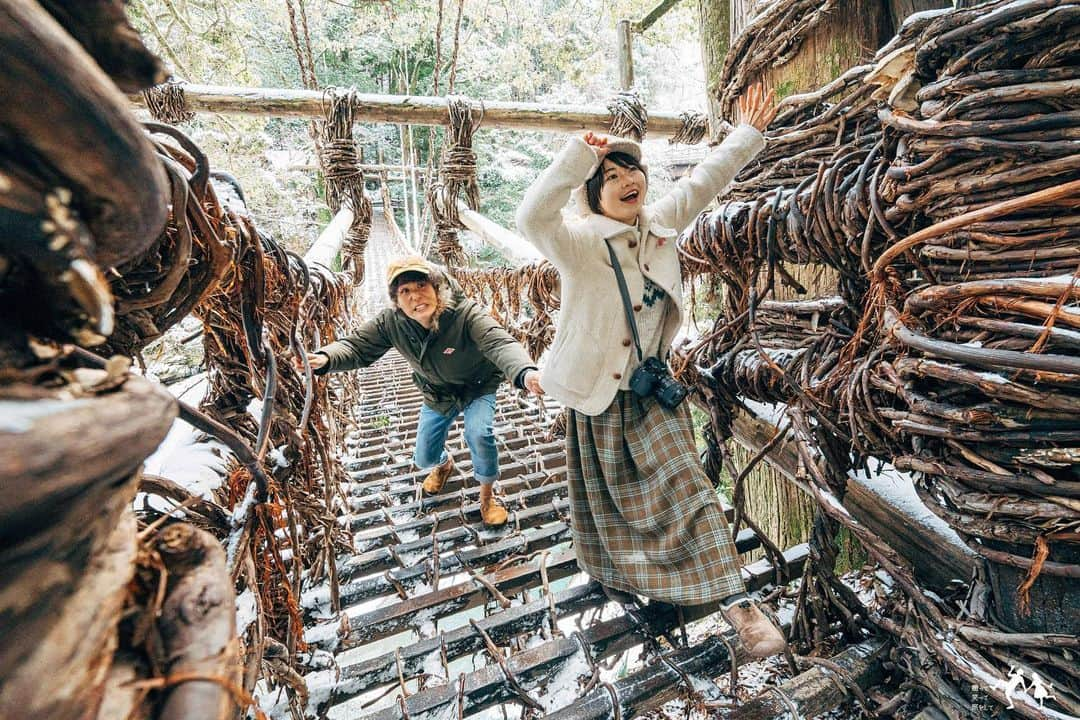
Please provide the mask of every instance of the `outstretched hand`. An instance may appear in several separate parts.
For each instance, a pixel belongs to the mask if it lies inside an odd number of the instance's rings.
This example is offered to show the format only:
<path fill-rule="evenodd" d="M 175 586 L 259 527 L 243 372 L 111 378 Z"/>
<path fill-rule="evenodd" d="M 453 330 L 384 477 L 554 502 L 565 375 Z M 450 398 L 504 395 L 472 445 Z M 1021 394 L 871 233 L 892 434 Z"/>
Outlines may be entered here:
<path fill-rule="evenodd" d="M 598 160 L 602 161 L 609 150 L 607 146 L 608 140 L 607 136 L 594 133 L 590 131 L 584 134 L 583 138 L 586 143 L 593 148 L 596 153 Z"/>
<path fill-rule="evenodd" d="M 320 369 L 328 363 L 328 357 L 322 353 L 310 353 L 306 353 L 308 363 L 312 370 L 316 370 Z M 303 372 L 304 368 L 303 360 L 298 356 L 293 355 L 293 362 L 294 366 L 298 371 Z"/>
<path fill-rule="evenodd" d="M 525 373 L 523 380 L 523 384 L 530 393 L 537 396 L 542 396 L 544 391 L 540 383 L 540 372 L 536 370 L 531 370 Z"/>
<path fill-rule="evenodd" d="M 739 97 L 738 105 L 742 121 L 754 127 L 763 133 L 775 117 L 777 112 L 775 104 L 775 93 L 773 89 L 766 91 L 764 80 L 750 86 L 744 94 Z"/>

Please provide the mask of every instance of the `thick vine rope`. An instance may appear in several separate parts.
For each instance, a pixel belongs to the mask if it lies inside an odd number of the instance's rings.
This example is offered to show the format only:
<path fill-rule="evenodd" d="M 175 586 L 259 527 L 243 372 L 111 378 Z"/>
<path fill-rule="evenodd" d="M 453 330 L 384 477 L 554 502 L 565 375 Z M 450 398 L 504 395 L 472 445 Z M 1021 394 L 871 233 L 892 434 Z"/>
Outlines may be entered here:
<path fill-rule="evenodd" d="M 372 207 L 364 189 L 364 176 L 360 167 L 361 157 L 353 135 L 355 103 L 355 90 L 340 92 L 332 88 L 324 92 L 326 119 L 321 129 L 318 145 L 320 162 L 326 181 L 327 203 L 335 213 L 345 204 L 353 210 L 353 219 L 347 231 L 342 254 L 344 268 L 352 274 L 354 283 L 361 284 L 364 278 L 364 258 L 372 220 Z"/>
<path fill-rule="evenodd" d="M 463 196 L 467 205 L 474 210 L 479 209 L 479 190 L 476 177 L 476 157 L 472 147 L 472 138 L 483 119 L 483 106 L 476 108 L 470 99 L 460 96 L 449 96 L 447 100 L 449 119 L 444 146 L 441 155 L 438 182 L 429 186 L 427 198 L 436 229 L 437 252 L 448 267 L 458 267 L 467 261 L 457 236 L 457 230 L 463 227 L 458 217 L 456 203 L 459 196 Z"/>
<path fill-rule="evenodd" d="M 609 102 L 607 108 L 611 115 L 609 130 L 610 134 L 633 139 L 639 142 L 643 140 L 647 132 L 648 118 L 646 109 L 636 91 L 623 91 L 614 96 Z"/>
<path fill-rule="evenodd" d="M 1054 607 L 1060 589 L 1080 575 L 1075 559 L 1080 540 L 1080 422 L 1080 319 L 1080 162 L 1074 146 L 1080 114 L 1076 91 L 1076 4 L 1025 0 L 913 16 L 870 65 L 856 67 L 819 90 L 783 99 L 765 151 L 741 173 L 716 210 L 703 216 L 680 242 L 684 271 L 723 287 L 724 307 L 715 324 L 675 364 L 704 400 L 716 439 L 730 438 L 733 413 L 746 400 L 786 404 L 795 421 L 793 438 L 816 489 L 842 499 L 849 472 L 874 467 L 874 457 L 910 473 L 924 502 L 986 560 L 996 588 L 990 612 L 976 602 L 966 610 L 978 621 L 994 620 L 1004 641 L 989 653 L 970 645 L 940 653 L 936 639 L 956 623 L 914 592 L 907 593 L 916 622 L 877 625 L 961 678 L 967 667 L 1000 679 L 1010 663 L 1036 666 L 1060 688 L 1060 708 L 1080 708 L 1080 675 L 1061 649 L 1009 647 L 1007 629 L 1032 622 L 1025 608 Z M 836 602 L 846 608 L 833 617 L 852 617 L 861 611 L 829 578 L 831 557 L 812 566 L 800 596 L 799 637 L 820 640 Z M 820 264 L 839 271 L 839 283 L 831 296 L 781 303 L 770 298 L 777 282 L 799 289 L 784 264 Z M 767 11 L 778 31 L 744 37 L 736 47 L 760 43 L 770 58 L 795 37 L 776 13 L 818 10 L 796 2 Z M 831 542 L 839 517 L 827 503 L 814 531 L 818 546 Z M 756 50 L 728 74 L 748 81 L 765 69 Z M 921 682 L 935 681 L 916 661 L 905 670 Z M 914 586 L 901 567 L 888 569 L 908 590 Z M 731 103 L 745 81 L 728 84 Z"/>
<path fill-rule="evenodd" d="M 172 79 L 164 83 L 149 88 L 143 91 L 143 96 L 151 116 L 158 122 L 169 124 L 177 124 L 190 121 L 195 117 L 195 113 L 188 110 L 182 81 Z"/>
<path fill-rule="evenodd" d="M 704 137 L 708 130 L 708 122 L 706 116 L 701 113 L 693 111 L 684 111 L 679 115 L 682 121 L 682 125 L 678 131 L 668 140 L 669 144 L 688 144 L 693 145 L 699 143 Z"/>

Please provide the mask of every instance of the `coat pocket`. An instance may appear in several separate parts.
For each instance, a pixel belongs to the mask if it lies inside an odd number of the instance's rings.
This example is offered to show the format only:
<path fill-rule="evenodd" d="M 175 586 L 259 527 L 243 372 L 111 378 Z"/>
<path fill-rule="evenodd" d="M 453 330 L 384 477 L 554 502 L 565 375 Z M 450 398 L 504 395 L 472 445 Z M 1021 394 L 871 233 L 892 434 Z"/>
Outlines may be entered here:
<path fill-rule="evenodd" d="M 577 395 L 587 397 L 594 392 L 607 364 L 608 356 L 616 349 L 611 347 L 614 330 L 613 325 L 618 318 L 602 317 L 591 323 L 575 323 L 567 327 L 565 334 L 558 333 L 552 348 L 548 374 L 556 382 Z"/>

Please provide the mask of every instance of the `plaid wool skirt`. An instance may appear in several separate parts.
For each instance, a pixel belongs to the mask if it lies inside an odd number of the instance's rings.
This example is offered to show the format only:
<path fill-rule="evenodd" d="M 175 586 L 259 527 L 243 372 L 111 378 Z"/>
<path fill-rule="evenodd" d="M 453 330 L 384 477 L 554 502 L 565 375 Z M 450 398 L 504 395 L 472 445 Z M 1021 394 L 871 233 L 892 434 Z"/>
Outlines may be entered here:
<path fill-rule="evenodd" d="M 567 423 L 566 444 L 572 535 L 579 566 L 593 578 L 610 587 L 678 605 L 694 605 L 713 602 L 744 590 L 738 557 L 720 501 L 703 471 L 695 446 L 688 402 L 675 410 L 666 409 L 652 398 L 641 399 L 628 391 L 619 391 L 613 403 L 600 415 L 590 416 L 570 410 Z"/>

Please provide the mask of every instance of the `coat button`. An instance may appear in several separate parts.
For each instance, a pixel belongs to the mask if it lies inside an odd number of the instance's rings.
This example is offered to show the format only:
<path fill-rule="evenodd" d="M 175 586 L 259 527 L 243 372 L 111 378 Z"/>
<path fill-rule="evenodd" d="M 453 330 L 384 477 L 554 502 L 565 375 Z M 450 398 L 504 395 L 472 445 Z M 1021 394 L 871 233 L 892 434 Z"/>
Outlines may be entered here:
<path fill-rule="evenodd" d="M 635 248 L 638 244 L 638 241 L 634 240 L 630 240 L 627 245 L 631 248 Z"/>
<path fill-rule="evenodd" d="M 622 376 L 621 373 L 620 373 L 617 372 L 613 374 L 613 379 L 618 380 L 620 380 Z"/>
<path fill-rule="evenodd" d="M 647 272 L 651 269 L 650 268 L 648 264 L 644 264 L 643 267 L 646 272 Z"/>
<path fill-rule="evenodd" d="M 629 338 L 625 338 L 624 340 L 623 338 L 622 344 L 624 347 L 628 347 L 631 345 L 631 341 Z"/>
<path fill-rule="evenodd" d="M 635 304 L 633 307 L 633 311 L 637 312 L 641 311 L 643 305 L 639 304 Z"/>

